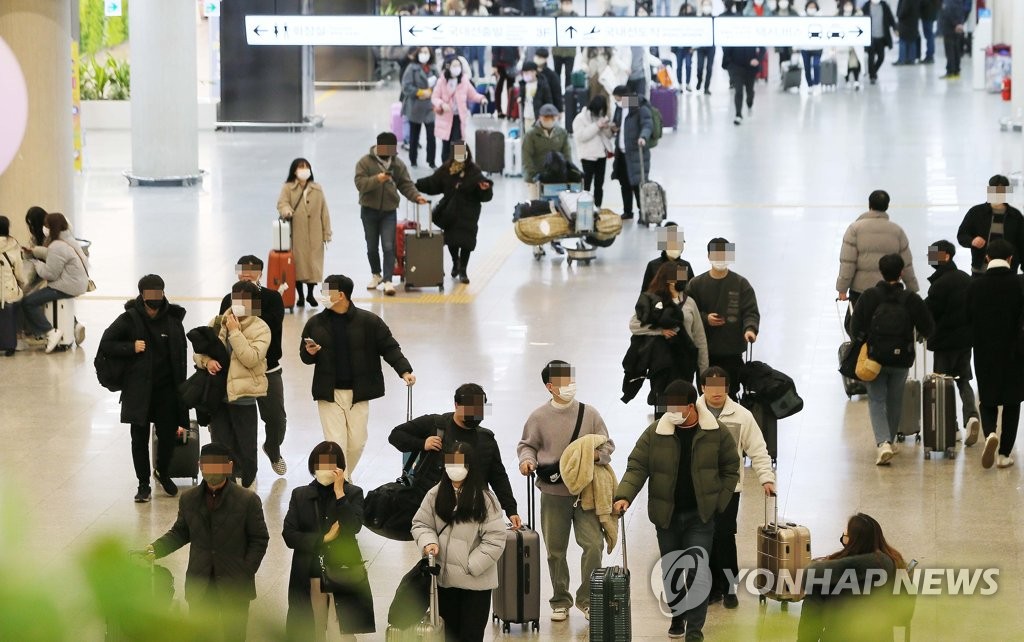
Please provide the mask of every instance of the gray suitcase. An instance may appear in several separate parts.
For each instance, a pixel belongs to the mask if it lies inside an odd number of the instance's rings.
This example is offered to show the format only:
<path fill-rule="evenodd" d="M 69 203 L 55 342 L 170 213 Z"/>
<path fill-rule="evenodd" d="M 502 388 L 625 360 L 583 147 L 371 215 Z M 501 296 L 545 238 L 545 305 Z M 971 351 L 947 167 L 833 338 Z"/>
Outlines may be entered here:
<path fill-rule="evenodd" d="M 503 132 L 489 129 L 476 130 L 475 140 L 474 160 L 483 172 L 501 174 L 505 169 L 505 137 Z"/>
<path fill-rule="evenodd" d="M 497 564 L 499 585 L 492 593 L 493 619 L 502 625 L 502 632 L 509 633 L 513 624 L 529 625 L 533 631 L 539 631 L 541 580 L 541 565 L 542 553 L 539 533 L 532 528 L 536 526 L 535 509 L 535 474 L 528 475 L 527 511 L 528 522 L 521 529 L 507 529 L 505 549 Z"/>
<path fill-rule="evenodd" d="M 820 78 L 821 84 L 825 87 L 835 87 L 838 82 L 838 73 L 837 62 L 834 60 L 825 60 L 821 62 L 820 69 Z"/>
<path fill-rule="evenodd" d="M 407 629 L 399 629 L 389 625 L 386 630 L 385 638 L 386 642 L 445 642 L 445 627 L 444 622 L 439 613 L 437 589 L 437 575 L 431 575 L 429 609 L 420 622 L 414 627 Z M 431 565 L 436 563 L 432 554 L 430 560 Z"/>
<path fill-rule="evenodd" d="M 896 436 L 896 442 L 901 443 L 905 441 L 908 436 L 914 436 L 916 442 L 920 442 L 922 438 L 921 433 L 922 401 L 922 381 L 918 378 L 917 369 L 918 358 L 916 354 L 914 365 L 905 385 L 899 431 Z M 915 341 L 915 350 L 917 345 Z"/>
<path fill-rule="evenodd" d="M 647 226 L 659 226 L 666 217 L 666 201 L 665 192 L 661 185 L 653 181 L 649 181 L 644 167 L 643 154 L 641 149 L 640 158 L 642 180 L 639 189 L 639 194 L 640 224 Z"/>
<path fill-rule="evenodd" d="M 416 229 L 404 229 L 404 275 L 405 289 L 429 287 L 437 287 L 440 291 L 444 291 L 444 241 L 443 232 L 434 229 L 432 222 L 432 204 L 428 202 L 425 206 L 415 205 Z M 427 210 L 427 224 L 423 226 L 420 220 L 421 207 Z"/>
<path fill-rule="evenodd" d="M 802 68 L 794 63 L 783 72 L 783 91 L 787 91 L 799 88 L 801 84 L 802 72 Z"/>
<path fill-rule="evenodd" d="M 955 457 L 955 445 L 957 425 L 956 405 L 956 394 L 953 377 L 940 374 L 927 374 L 923 386 L 923 438 L 925 459 L 930 459 L 934 457 L 951 459 Z"/>

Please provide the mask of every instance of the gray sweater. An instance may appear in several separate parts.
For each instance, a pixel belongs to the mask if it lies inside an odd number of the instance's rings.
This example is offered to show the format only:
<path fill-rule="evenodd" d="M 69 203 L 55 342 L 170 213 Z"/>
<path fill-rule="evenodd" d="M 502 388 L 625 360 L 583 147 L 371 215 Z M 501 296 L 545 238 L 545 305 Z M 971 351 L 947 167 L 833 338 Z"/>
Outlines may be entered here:
<path fill-rule="evenodd" d="M 574 400 L 569 406 L 563 409 L 554 407 L 550 401 L 532 412 L 524 427 L 522 438 L 517 447 L 517 452 L 520 464 L 527 461 L 535 466 L 539 464 L 552 464 L 558 462 L 571 441 L 579 409 L 579 402 Z M 597 410 L 590 405 L 586 404 L 579 436 L 594 434 L 609 436 L 606 426 Z M 538 479 L 537 488 L 543 493 L 562 496 L 571 496 L 567 488 L 562 482 L 555 484 Z M 614 442 L 609 438 L 599 449 L 599 464 L 606 465 L 610 463 L 610 457 L 615 447 Z"/>

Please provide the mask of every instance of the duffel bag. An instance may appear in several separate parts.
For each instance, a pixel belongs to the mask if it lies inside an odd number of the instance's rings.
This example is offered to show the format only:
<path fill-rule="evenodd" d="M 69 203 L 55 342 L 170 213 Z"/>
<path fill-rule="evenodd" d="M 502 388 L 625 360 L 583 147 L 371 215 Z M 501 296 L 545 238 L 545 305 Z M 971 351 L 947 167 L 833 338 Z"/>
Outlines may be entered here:
<path fill-rule="evenodd" d="M 570 234 L 569 221 L 563 216 L 558 213 L 521 219 L 515 222 L 515 232 L 520 241 L 528 245 L 540 246 Z"/>

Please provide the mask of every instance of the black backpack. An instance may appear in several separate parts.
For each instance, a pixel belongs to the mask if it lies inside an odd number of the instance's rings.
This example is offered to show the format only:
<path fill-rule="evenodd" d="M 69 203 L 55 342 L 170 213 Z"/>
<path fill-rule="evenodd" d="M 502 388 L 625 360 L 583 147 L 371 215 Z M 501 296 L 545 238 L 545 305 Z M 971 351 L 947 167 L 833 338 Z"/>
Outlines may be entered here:
<path fill-rule="evenodd" d="M 898 365 L 906 361 L 908 355 L 913 355 L 914 351 L 913 323 L 906 304 L 909 295 L 904 289 L 887 296 L 881 301 L 871 317 L 867 341 L 869 349 L 869 357 L 882 365 Z"/>
<path fill-rule="evenodd" d="M 98 382 L 105 388 L 112 392 L 119 392 L 123 389 L 125 378 L 130 366 L 133 362 L 133 357 L 121 357 L 108 355 L 100 349 L 94 359 L 94 366 Z M 141 319 L 135 310 L 129 310 L 128 314 L 132 318 L 135 335 L 134 341 L 144 336 L 144 327 Z"/>

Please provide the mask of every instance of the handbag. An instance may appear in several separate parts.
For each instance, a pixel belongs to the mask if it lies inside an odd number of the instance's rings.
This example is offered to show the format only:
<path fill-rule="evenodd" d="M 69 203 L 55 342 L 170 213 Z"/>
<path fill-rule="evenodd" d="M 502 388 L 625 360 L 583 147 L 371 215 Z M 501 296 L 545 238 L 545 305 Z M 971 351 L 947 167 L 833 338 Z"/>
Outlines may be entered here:
<path fill-rule="evenodd" d="M 560 462 L 548 464 L 539 464 L 536 470 L 537 477 L 552 484 L 558 484 L 561 480 Z M 585 404 L 580 403 L 574 431 L 571 438 L 570 443 L 576 441 L 580 432 L 585 408 Z"/>
<path fill-rule="evenodd" d="M 440 200 L 432 212 L 432 219 L 433 223 L 443 230 L 450 226 L 455 221 L 455 214 L 450 207 L 451 203 L 450 196 L 446 194 Z"/>
<path fill-rule="evenodd" d="M 875 380 L 880 372 L 881 368 L 881 364 L 868 356 L 868 345 L 865 341 L 861 346 L 858 355 L 855 371 L 856 377 L 862 381 L 867 382 Z"/>
<path fill-rule="evenodd" d="M 412 541 L 411 528 L 413 518 L 429 488 L 414 482 L 417 472 L 430 464 L 439 453 L 431 450 L 410 458 L 403 467 L 400 477 L 369 492 L 364 499 L 364 525 L 373 532 L 386 538 L 398 541 Z M 440 427 L 436 433 L 444 440 L 444 430 Z"/>
<path fill-rule="evenodd" d="M 96 291 L 97 287 L 94 281 L 90 277 L 88 268 L 83 258 L 79 252 L 69 243 L 64 242 L 73 249 L 80 260 L 85 271 L 88 279 L 87 286 L 87 292 L 91 292 Z"/>

